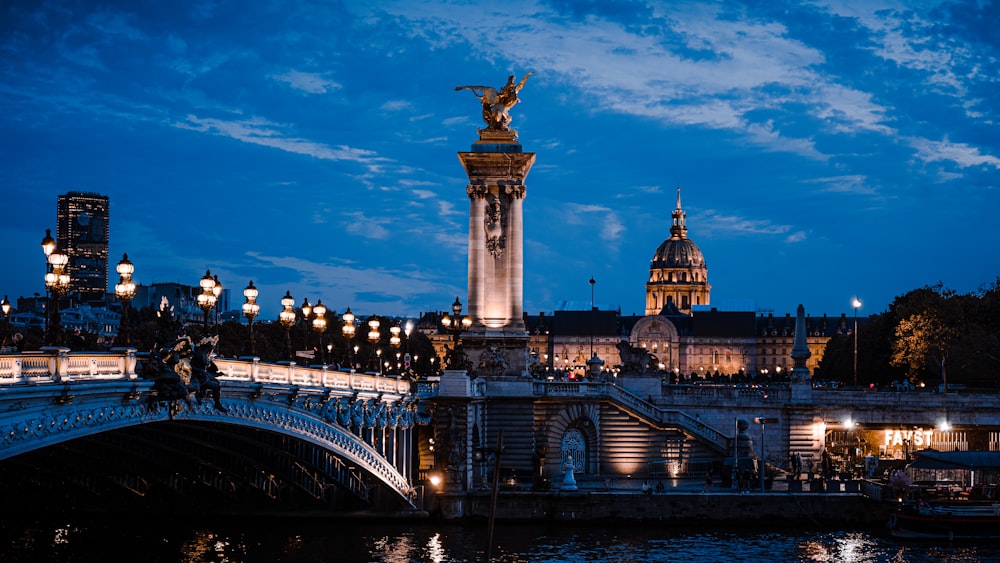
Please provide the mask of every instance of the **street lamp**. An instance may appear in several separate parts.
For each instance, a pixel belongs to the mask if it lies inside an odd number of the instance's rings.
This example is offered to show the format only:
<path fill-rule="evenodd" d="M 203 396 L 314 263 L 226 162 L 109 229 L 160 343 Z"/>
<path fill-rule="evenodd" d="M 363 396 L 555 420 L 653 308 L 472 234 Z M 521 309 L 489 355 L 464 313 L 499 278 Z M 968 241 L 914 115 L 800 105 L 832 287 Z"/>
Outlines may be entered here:
<path fill-rule="evenodd" d="M 404 366 L 407 372 L 411 371 L 410 339 L 414 326 L 413 322 L 411 320 L 407 320 L 404 329 L 404 334 L 406 338 L 406 345 L 404 357 Z"/>
<path fill-rule="evenodd" d="M 218 324 L 219 322 L 219 315 L 220 311 L 219 308 L 222 304 L 221 302 L 221 298 L 223 287 L 219 280 L 217 274 L 213 278 L 214 284 L 212 288 L 212 291 L 215 297 L 215 323 Z"/>
<path fill-rule="evenodd" d="M 48 257 L 53 253 L 56 247 L 56 241 L 51 235 L 51 229 L 46 229 L 46 233 L 41 242 L 42 249 L 46 260 L 46 277 L 51 271 L 51 267 L 48 261 Z M 51 298 L 48 287 L 47 278 L 46 279 L 46 286 L 45 323 L 46 333 L 49 331 L 51 310 Z"/>
<path fill-rule="evenodd" d="M 209 325 L 209 312 L 215 307 L 217 299 L 214 289 L 216 281 L 212 276 L 210 271 L 206 269 L 206 274 L 200 280 L 199 284 L 202 291 L 197 297 L 197 306 L 202 309 L 203 313 L 204 332 L 207 336 Z"/>
<path fill-rule="evenodd" d="M 312 311 L 313 309 L 309 303 L 307 298 L 304 298 L 300 308 L 302 319 L 306 326 L 304 341 L 304 349 L 309 351 L 309 345 L 308 345 Z"/>
<path fill-rule="evenodd" d="M 281 300 L 282 310 L 279 314 L 279 323 L 285 330 L 285 349 L 286 359 L 292 360 L 292 347 L 290 335 L 290 331 L 296 320 L 296 314 L 294 308 L 295 302 L 294 298 L 290 295 L 290 291 L 286 290 L 286 294 Z"/>
<path fill-rule="evenodd" d="M 399 336 L 402 330 L 400 326 L 394 324 L 390 329 L 390 346 L 395 350 L 397 350 L 396 355 L 398 364 L 399 355 L 398 350 L 402 342 L 401 336 Z M 397 371 L 399 367 L 397 364 Z"/>
<path fill-rule="evenodd" d="M 248 348 L 250 356 L 256 356 L 255 345 L 255 336 L 253 326 L 254 320 L 259 312 L 259 305 L 255 302 L 259 293 L 251 279 L 248 285 L 244 290 L 243 294 L 245 298 L 245 302 L 242 306 L 242 313 L 248 320 Z"/>
<path fill-rule="evenodd" d="M 319 347 L 321 364 L 326 365 L 326 352 L 323 341 L 324 334 L 327 328 L 327 322 L 325 316 L 327 309 L 322 303 L 320 298 L 312 309 L 314 316 L 312 323 L 313 330 L 317 332 L 319 336 Z"/>
<path fill-rule="evenodd" d="M 857 387 L 858 381 L 858 368 L 857 364 L 858 356 L 858 330 L 857 311 L 862 305 L 860 298 L 854 297 L 852 301 L 852 305 L 854 309 L 854 340 L 853 375 L 853 385 Z"/>
<path fill-rule="evenodd" d="M 136 291 L 136 285 L 132 280 L 132 276 L 134 272 L 134 264 L 127 258 L 127 253 L 123 253 L 123 257 L 116 267 L 116 271 L 120 277 L 119 282 L 115 287 L 115 295 L 122 303 L 122 313 L 118 336 L 120 341 L 119 345 L 130 346 L 130 339 L 128 321 L 128 312 L 129 302 L 134 298 Z"/>
<path fill-rule="evenodd" d="M 765 425 L 769 423 L 774 423 L 778 422 L 778 418 L 764 417 L 755 417 L 753 421 L 761 426 L 761 463 L 759 468 L 761 488 L 761 492 L 765 492 L 766 455 L 765 452 Z"/>
<path fill-rule="evenodd" d="M 355 367 L 352 350 L 352 342 L 356 332 L 356 328 L 354 324 L 355 316 L 348 307 L 346 311 L 342 316 L 343 323 L 342 328 L 342 333 L 347 342 L 347 349 L 349 369 L 353 372 Z"/>
<path fill-rule="evenodd" d="M 381 334 L 379 329 L 380 325 L 380 321 L 375 318 L 371 318 L 368 322 L 369 330 L 368 335 L 368 339 L 371 344 L 370 357 L 370 363 L 374 372 L 375 352 L 375 347 L 381 338 Z"/>
<path fill-rule="evenodd" d="M 462 304 L 457 296 L 452 306 L 452 311 L 454 319 L 445 314 L 441 321 L 445 329 L 453 335 L 453 348 L 452 355 L 446 358 L 448 368 L 454 369 L 465 366 L 464 353 L 460 348 L 460 334 L 472 325 L 472 319 L 468 316 L 461 316 L 462 312 Z"/>
<path fill-rule="evenodd" d="M 6 352 L 9 346 L 8 329 L 9 328 L 8 317 L 11 309 L 11 305 L 6 294 L 3 298 L 0 302 L 0 312 L 2 312 L 4 323 L 2 344 L 0 344 L 0 352 Z"/>
<path fill-rule="evenodd" d="M 62 330 L 59 309 L 59 303 L 62 295 L 69 291 L 70 277 L 66 270 L 69 259 L 68 255 L 53 250 L 48 256 L 48 262 L 50 269 L 45 278 L 47 289 L 51 293 L 53 305 L 50 315 L 51 320 L 49 328 L 49 346 L 59 346 L 62 342 Z"/>

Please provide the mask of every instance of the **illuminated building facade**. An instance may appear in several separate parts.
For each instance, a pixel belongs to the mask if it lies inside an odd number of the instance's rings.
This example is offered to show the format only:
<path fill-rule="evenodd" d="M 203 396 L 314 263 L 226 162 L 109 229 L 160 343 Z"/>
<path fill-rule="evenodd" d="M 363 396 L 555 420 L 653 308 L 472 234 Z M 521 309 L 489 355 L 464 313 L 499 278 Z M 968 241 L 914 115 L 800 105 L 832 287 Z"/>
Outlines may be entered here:
<path fill-rule="evenodd" d="M 678 188 L 676 206 L 671 215 L 670 237 L 663 241 L 657 249 L 651 262 L 649 278 L 646 284 L 646 301 L 645 312 L 646 316 L 659 314 L 663 311 L 677 310 L 683 313 L 690 313 L 694 305 L 709 305 L 711 287 L 708 281 L 707 267 L 701 251 L 695 243 L 687 237 L 686 214 L 681 207 L 680 188 Z"/>
<path fill-rule="evenodd" d="M 70 295 L 76 294 L 81 301 L 95 301 L 102 300 L 107 292 L 108 282 L 109 212 L 109 197 L 94 193 L 70 192 L 57 197 L 57 234 L 56 238 L 59 249 L 67 254 L 69 258 L 68 269 L 70 277 Z"/>

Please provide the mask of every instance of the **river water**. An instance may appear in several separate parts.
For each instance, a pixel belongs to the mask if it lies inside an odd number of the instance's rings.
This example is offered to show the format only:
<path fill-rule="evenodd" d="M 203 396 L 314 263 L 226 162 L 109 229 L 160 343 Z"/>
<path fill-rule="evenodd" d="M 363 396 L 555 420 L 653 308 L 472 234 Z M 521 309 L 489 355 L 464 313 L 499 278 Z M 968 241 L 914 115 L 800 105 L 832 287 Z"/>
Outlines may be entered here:
<path fill-rule="evenodd" d="M 43 561 L 59 562 L 122 561 L 149 562 L 337 562 L 432 563 L 485 561 L 486 523 L 453 524 L 428 521 L 414 523 L 301 519 L 219 519 L 210 521 L 168 520 L 151 521 L 146 518 L 74 517 L 19 520 L 7 517 L 0 521 L 0 561 L 7 563 Z M 989 545 L 904 542 L 890 538 L 881 530 L 832 530 L 775 528 L 750 530 L 661 524 L 609 525 L 546 522 L 527 524 L 497 524 L 490 560 L 496 563 L 531 563 L 590 562 L 595 563 L 666 562 L 700 563 L 741 562 L 877 562 L 906 563 L 1000 561 L 1000 545 Z"/>

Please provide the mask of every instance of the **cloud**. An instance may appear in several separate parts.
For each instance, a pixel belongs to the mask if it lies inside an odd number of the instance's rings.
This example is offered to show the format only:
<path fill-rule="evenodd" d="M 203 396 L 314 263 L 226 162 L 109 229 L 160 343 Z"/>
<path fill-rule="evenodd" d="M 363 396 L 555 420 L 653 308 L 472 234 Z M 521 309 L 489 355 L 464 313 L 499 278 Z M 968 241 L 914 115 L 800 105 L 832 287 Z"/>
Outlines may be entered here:
<path fill-rule="evenodd" d="M 926 139 L 909 139 L 910 143 L 917 151 L 918 158 L 928 163 L 938 161 L 952 162 L 961 168 L 965 168 L 981 166 L 988 166 L 1000 170 L 1000 158 L 992 155 L 984 154 L 977 148 L 963 143 L 951 143 L 946 137 L 941 141 L 933 141 Z"/>
<path fill-rule="evenodd" d="M 409 18 L 411 27 L 439 31 L 423 38 L 435 46 L 470 43 L 484 56 L 506 56 L 512 43 L 518 45 L 519 65 L 537 72 L 536 80 L 565 84 L 584 109 L 613 112 L 655 119 L 669 125 L 691 125 L 736 131 L 755 144 L 816 159 L 823 158 L 812 139 L 799 137 L 786 126 L 776 127 L 771 120 L 760 121 L 754 114 L 762 110 L 795 120 L 802 110 L 840 134 L 874 130 L 888 134 L 886 108 L 874 102 L 871 94 L 850 87 L 819 71 L 827 61 L 822 51 L 794 38 L 785 24 L 733 13 L 725 4 L 673 4 L 657 7 L 639 27 L 614 10 L 582 15 L 561 13 L 549 3 L 526 1 L 513 2 L 506 11 L 484 19 L 478 5 L 390 3 L 385 10 Z"/>
<path fill-rule="evenodd" d="M 385 111 L 399 111 L 406 110 L 412 108 L 412 103 L 406 100 L 390 100 L 382 104 L 379 108 Z"/>
<path fill-rule="evenodd" d="M 368 216 L 363 212 L 358 211 L 344 214 L 351 219 L 346 222 L 346 229 L 349 233 L 366 238 L 382 240 L 388 239 L 391 234 L 383 225 L 390 223 L 390 219 L 386 217 L 373 218 Z"/>
<path fill-rule="evenodd" d="M 818 184 L 822 186 L 820 190 L 830 193 L 849 193 L 871 195 L 876 193 L 875 189 L 867 184 L 867 177 L 863 175 L 841 175 L 843 176 L 825 177 L 817 178 L 806 180 L 806 183 Z"/>
<path fill-rule="evenodd" d="M 202 118 L 188 114 L 186 121 L 173 123 L 175 127 L 220 135 L 248 143 L 275 148 L 288 152 L 310 156 L 321 159 L 336 161 L 351 161 L 377 168 L 377 162 L 387 162 L 388 159 L 377 156 L 375 152 L 342 145 L 334 147 L 300 138 L 284 136 L 277 124 L 258 118 L 228 121 L 214 118 Z"/>
<path fill-rule="evenodd" d="M 797 231 L 785 237 L 785 241 L 789 243 L 798 243 L 806 240 L 807 236 L 805 232 L 801 231 Z"/>
<path fill-rule="evenodd" d="M 303 72 L 294 70 L 291 70 L 284 73 L 271 75 L 271 78 L 277 81 L 287 83 L 293 88 L 309 93 L 318 94 L 328 93 L 343 88 L 340 84 L 324 77 L 320 74 Z"/>
<path fill-rule="evenodd" d="M 698 224 L 699 232 L 704 232 L 711 235 L 715 234 L 730 235 L 783 235 L 792 231 L 792 226 L 776 224 L 767 219 L 749 219 L 733 215 L 726 215 L 710 209 L 693 217 L 688 222 Z"/>
<path fill-rule="evenodd" d="M 583 224 L 591 224 L 595 221 L 590 217 L 584 217 L 584 215 L 598 214 L 600 225 L 599 231 L 601 239 L 610 242 L 616 242 L 621 239 L 621 234 L 627 229 L 615 211 L 606 206 L 568 202 L 564 204 L 565 219 L 568 224 L 578 225 Z"/>
<path fill-rule="evenodd" d="M 250 252 L 246 254 L 260 263 L 253 268 L 269 266 L 275 268 L 282 268 L 296 273 L 302 279 L 298 283 L 319 288 L 326 288 L 319 293 L 331 292 L 341 295 L 345 293 L 350 295 L 337 300 L 329 299 L 329 303 L 342 302 L 357 302 L 356 296 L 363 292 L 368 295 L 376 294 L 380 295 L 379 302 L 385 301 L 386 297 L 409 301 L 414 295 L 440 293 L 443 288 L 452 289 L 449 284 L 435 281 L 418 268 L 412 265 L 396 270 L 379 267 L 370 267 L 360 264 L 332 264 L 312 261 L 292 256 L 276 256 Z M 354 307 L 360 311 L 365 307 Z"/>

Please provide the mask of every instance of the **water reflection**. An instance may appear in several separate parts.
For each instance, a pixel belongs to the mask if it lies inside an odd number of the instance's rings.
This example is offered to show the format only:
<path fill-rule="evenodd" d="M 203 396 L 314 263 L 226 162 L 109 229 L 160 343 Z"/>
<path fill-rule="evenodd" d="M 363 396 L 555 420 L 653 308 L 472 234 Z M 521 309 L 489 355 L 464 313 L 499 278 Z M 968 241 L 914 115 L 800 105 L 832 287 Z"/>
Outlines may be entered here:
<path fill-rule="evenodd" d="M 4 562 L 122 560 L 206 562 L 240 562 L 247 561 L 302 562 L 451 563 L 482 561 L 486 536 L 484 524 L 400 523 L 290 519 L 258 519 L 218 523 L 81 518 L 57 523 L 0 520 L 0 550 Z M 556 563 L 586 561 L 593 563 L 671 561 L 694 563 L 726 561 L 749 562 L 810 562 L 919 563 L 1000 561 L 1000 545 L 907 544 L 886 537 L 881 530 L 825 531 L 811 530 L 751 531 L 670 525 L 590 525 L 568 522 L 496 526 L 493 563 Z"/>

